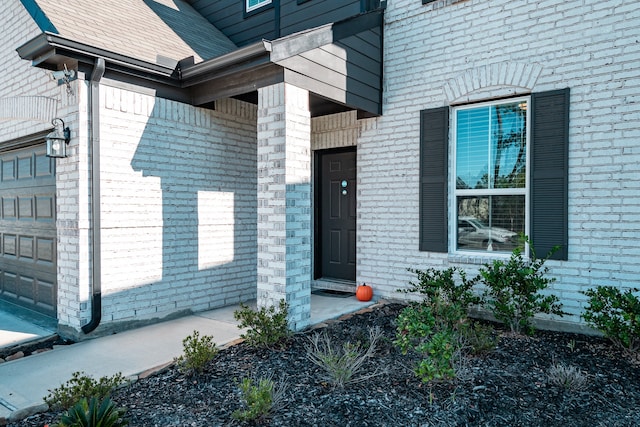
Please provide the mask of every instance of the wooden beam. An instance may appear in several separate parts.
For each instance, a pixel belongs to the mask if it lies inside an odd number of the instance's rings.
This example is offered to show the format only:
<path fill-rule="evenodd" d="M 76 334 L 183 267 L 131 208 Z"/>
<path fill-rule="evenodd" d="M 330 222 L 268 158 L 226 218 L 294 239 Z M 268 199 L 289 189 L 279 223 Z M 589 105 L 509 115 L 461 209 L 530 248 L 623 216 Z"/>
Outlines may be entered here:
<path fill-rule="evenodd" d="M 273 65 L 234 74 L 228 75 L 224 77 L 214 79 L 189 87 L 193 106 L 203 105 L 216 100 L 244 94 L 255 91 L 259 88 L 272 85 L 284 81 L 284 70 L 280 67 Z"/>

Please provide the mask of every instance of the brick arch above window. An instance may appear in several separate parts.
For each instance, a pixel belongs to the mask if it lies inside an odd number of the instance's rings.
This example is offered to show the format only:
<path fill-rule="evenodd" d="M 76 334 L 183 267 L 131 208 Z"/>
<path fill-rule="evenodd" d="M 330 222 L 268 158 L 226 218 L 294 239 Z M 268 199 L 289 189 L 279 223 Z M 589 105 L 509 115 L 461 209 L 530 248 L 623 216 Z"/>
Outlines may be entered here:
<path fill-rule="evenodd" d="M 532 92 L 536 82 L 544 67 L 537 64 L 533 64 L 514 62 L 501 62 L 477 67 L 462 73 L 446 81 L 444 88 L 445 95 L 449 104 L 463 103 L 517 95 L 528 94 Z"/>

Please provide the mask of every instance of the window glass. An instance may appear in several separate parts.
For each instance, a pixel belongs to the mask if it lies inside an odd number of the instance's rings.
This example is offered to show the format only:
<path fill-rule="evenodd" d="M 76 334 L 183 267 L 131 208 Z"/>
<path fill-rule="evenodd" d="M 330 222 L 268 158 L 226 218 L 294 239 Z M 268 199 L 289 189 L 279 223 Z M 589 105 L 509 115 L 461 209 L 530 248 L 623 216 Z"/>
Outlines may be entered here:
<path fill-rule="evenodd" d="M 458 249 L 465 250 L 502 251 L 510 252 L 518 246 L 523 247 L 518 234 L 525 232 L 525 197 L 518 195 L 503 196 L 459 197 L 457 201 L 458 226 L 456 239 Z"/>
<path fill-rule="evenodd" d="M 457 250 L 510 252 L 518 245 L 522 246 L 518 235 L 527 231 L 527 152 L 528 146 L 527 117 L 527 98 L 516 101 L 461 107 L 455 110 L 455 169 L 456 219 L 452 233 L 455 237 Z"/>
<path fill-rule="evenodd" d="M 246 12 L 248 12 L 254 10 L 271 3 L 271 0 L 246 0 Z"/>

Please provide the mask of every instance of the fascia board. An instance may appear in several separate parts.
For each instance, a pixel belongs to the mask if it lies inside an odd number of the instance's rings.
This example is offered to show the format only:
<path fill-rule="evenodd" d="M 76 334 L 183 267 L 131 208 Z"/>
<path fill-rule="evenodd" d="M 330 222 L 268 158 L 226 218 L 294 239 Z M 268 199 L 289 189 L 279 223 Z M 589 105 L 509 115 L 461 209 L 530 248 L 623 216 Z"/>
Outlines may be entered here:
<path fill-rule="evenodd" d="M 164 77 L 170 77 L 177 72 L 175 68 L 171 68 L 137 59 L 68 39 L 52 33 L 45 32 L 39 35 L 17 48 L 16 50 L 22 59 L 33 61 L 35 66 L 42 61 L 42 57 L 48 57 L 54 54 L 65 52 L 66 56 L 74 57 L 76 59 L 104 57 L 108 67 L 109 63 L 142 72 L 158 75 Z"/>

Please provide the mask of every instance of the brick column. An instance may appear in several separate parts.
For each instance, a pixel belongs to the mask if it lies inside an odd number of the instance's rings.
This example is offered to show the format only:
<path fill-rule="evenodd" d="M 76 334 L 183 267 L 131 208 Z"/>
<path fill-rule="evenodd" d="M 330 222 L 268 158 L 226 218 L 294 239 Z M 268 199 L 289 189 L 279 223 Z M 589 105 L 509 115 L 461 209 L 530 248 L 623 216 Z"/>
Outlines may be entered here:
<path fill-rule="evenodd" d="M 311 251 L 311 182 L 310 115 L 307 91 L 285 83 L 280 83 L 259 90 L 257 130 L 258 186 L 258 238 L 257 295 L 259 307 L 275 305 L 283 298 L 289 303 L 289 326 L 295 330 L 300 330 L 309 325 L 310 313 Z"/>

